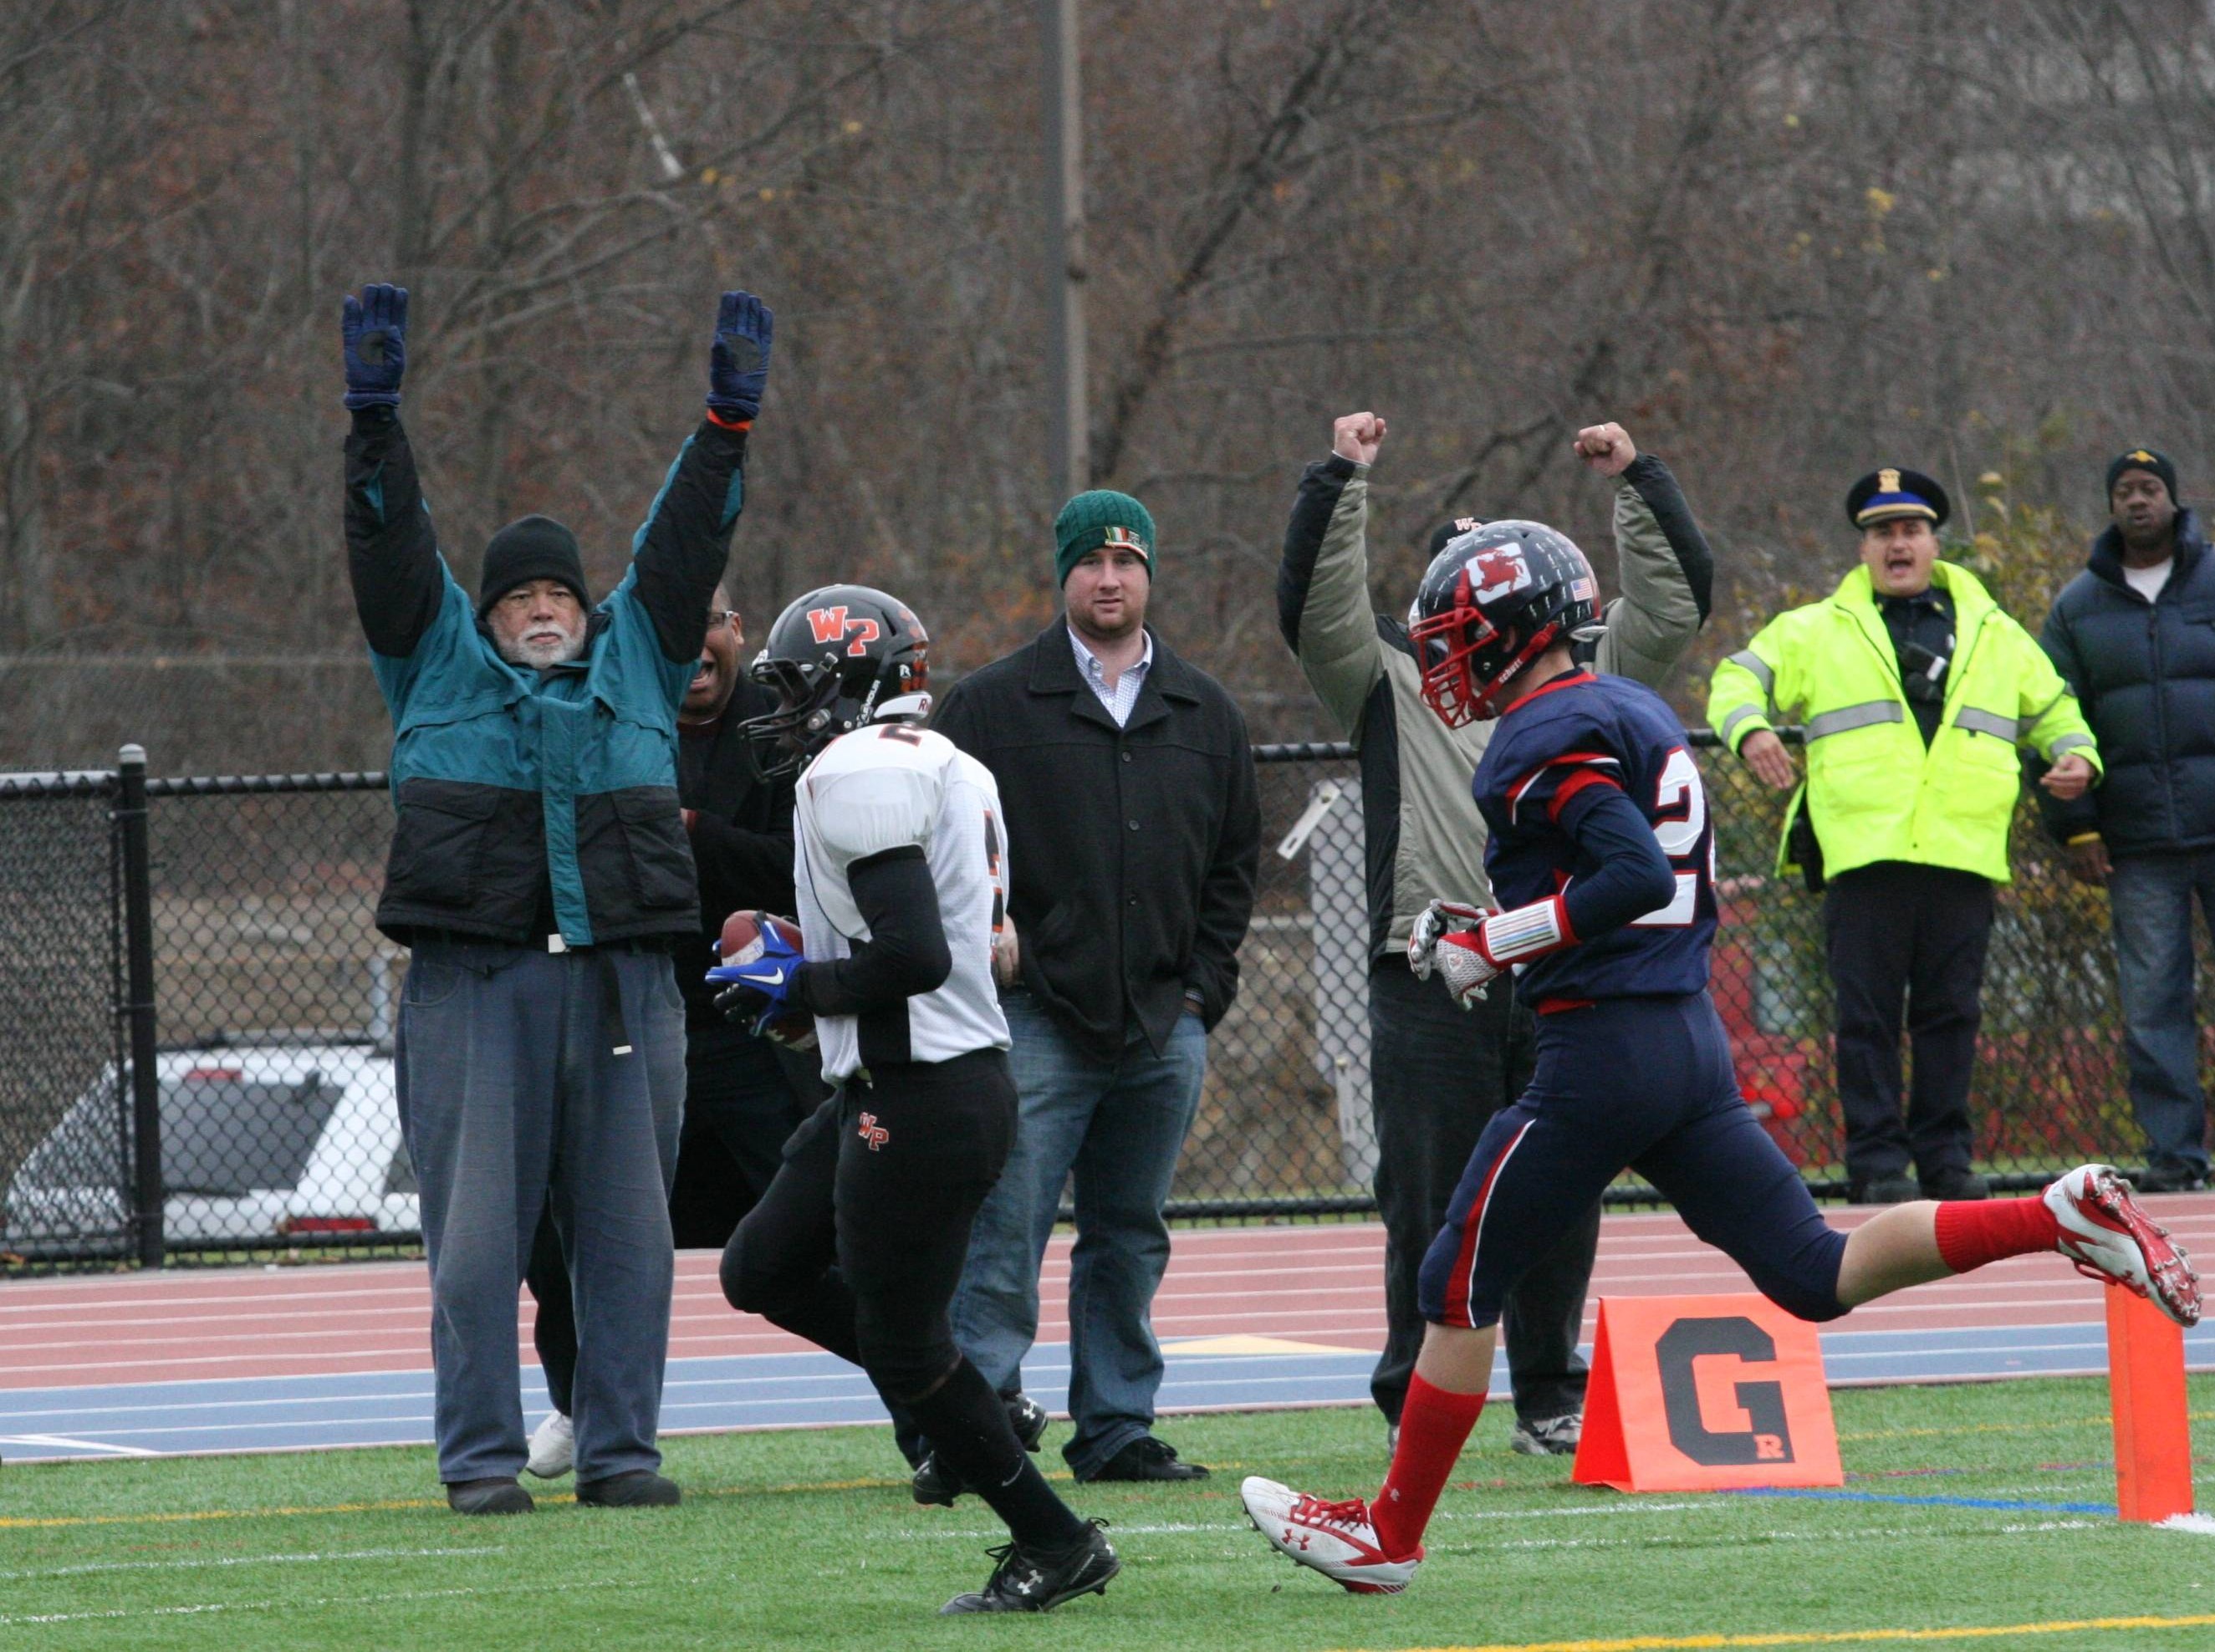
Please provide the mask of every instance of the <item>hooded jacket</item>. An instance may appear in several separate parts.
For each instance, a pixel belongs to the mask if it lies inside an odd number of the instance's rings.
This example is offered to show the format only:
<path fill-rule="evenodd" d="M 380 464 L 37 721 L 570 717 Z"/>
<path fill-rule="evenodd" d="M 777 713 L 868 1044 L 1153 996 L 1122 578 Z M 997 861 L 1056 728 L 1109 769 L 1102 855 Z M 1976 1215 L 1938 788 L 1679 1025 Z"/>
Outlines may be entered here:
<path fill-rule="evenodd" d="M 586 650 L 580 659 L 543 673 L 506 662 L 441 555 L 407 437 L 395 410 L 376 407 L 357 413 L 346 446 L 346 525 L 356 605 L 396 732 L 390 777 L 398 815 L 376 923 L 402 945 L 424 929 L 541 945 L 555 933 L 567 947 L 696 933 L 701 924 L 694 869 L 675 788 L 676 713 L 694 670 L 740 505 L 745 433 L 705 421 L 683 447 L 633 542 L 633 561 L 622 583 L 589 615 Z"/>
<path fill-rule="evenodd" d="M 2095 541 L 2087 566 L 2058 596 L 2043 626 L 2040 644 L 2077 694 L 2108 769 L 2099 789 L 2070 803 L 2045 805 L 2046 823 L 2064 841 L 2097 831 L 2112 856 L 2215 846 L 2215 564 L 2194 512 L 2184 510 L 2175 519 L 2175 560 L 2169 579 L 2151 603 L 2126 582 L 2119 531 L 2111 526 Z"/>

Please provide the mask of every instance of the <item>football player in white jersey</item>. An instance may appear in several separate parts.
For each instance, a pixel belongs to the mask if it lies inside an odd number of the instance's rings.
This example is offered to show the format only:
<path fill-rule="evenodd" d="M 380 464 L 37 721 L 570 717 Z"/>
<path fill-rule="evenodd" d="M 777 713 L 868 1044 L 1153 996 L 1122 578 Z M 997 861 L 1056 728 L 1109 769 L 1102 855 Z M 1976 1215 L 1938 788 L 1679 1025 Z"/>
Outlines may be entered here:
<path fill-rule="evenodd" d="M 1077 1517 L 1034 1465 L 1001 1398 L 953 1342 L 948 1316 L 977 1210 L 1000 1173 L 1015 1130 L 1016 1099 L 991 967 L 1008 885 L 997 786 L 989 770 L 921 725 L 930 708 L 926 633 L 911 609 L 881 590 L 840 584 L 801 597 L 776 621 L 751 674 L 780 693 L 779 711 L 754 723 L 805 770 L 797 786 L 795 871 L 802 951 L 764 928 L 761 955 L 709 972 L 730 984 L 720 1002 L 767 1025 L 801 1012 L 813 1016 L 832 1095 L 790 1140 L 781 1172 L 726 1247 L 721 1277 L 728 1300 L 862 1367 L 888 1405 L 923 1430 L 943 1460 L 1005 1520 L 1012 1539 L 985 1587 L 949 1601 L 944 1613 L 1046 1610 L 1077 1594 L 1101 1592 L 1120 1563 L 1097 1524 Z"/>

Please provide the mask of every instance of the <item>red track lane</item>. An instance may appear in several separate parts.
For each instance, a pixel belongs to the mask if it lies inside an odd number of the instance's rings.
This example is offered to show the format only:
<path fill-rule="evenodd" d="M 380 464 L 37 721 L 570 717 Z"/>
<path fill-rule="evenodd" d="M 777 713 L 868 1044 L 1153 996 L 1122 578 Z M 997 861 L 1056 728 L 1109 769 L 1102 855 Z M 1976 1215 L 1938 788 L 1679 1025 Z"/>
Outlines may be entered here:
<path fill-rule="evenodd" d="M 0 1389 L 202 1378 L 428 1370 L 428 1281 L 422 1263 L 391 1263 L 21 1281 L 0 1288 Z M 1253 1334 L 1371 1350 L 1383 1345 L 1382 1228 L 1372 1225 L 1249 1227 L 1176 1232 L 1169 1275 L 1155 1303 L 1154 1326 L 1164 1339 Z M 2053 1257 L 2029 1257 L 1930 1285 L 1856 1311 L 1857 1331 L 2083 1323 L 2101 1318 L 2101 1288 Z M 1735 1263 L 1695 1239 L 1672 1213 L 1611 1215 L 1604 1225 L 1593 1297 L 1737 1293 L 1752 1288 Z M 806 1344 L 722 1303 L 712 1252 L 680 1254 L 671 1351 L 675 1357 L 800 1351 Z M 2165 1196 L 2149 1202 L 2188 1249 L 2215 1257 L 2215 1195 Z M 1058 1235 L 1046 1257 L 1041 1343 L 1065 1342 L 1069 1239 Z M 519 1353 L 531 1361 L 527 1297 L 518 1326 Z M 1874 1211 L 1833 1212 L 1839 1226 L 1854 1226 Z"/>

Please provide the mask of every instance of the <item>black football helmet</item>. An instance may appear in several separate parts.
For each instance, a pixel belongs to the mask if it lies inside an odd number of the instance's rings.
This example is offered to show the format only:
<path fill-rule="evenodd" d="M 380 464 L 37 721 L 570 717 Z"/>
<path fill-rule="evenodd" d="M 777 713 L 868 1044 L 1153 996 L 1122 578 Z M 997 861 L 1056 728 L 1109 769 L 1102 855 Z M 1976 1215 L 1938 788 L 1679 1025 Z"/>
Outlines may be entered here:
<path fill-rule="evenodd" d="M 1597 583 L 1586 557 L 1568 536 L 1537 522 L 1511 519 L 1484 523 L 1451 539 L 1430 563 L 1409 613 L 1408 624 L 1427 703 L 1450 728 L 1496 717 L 1501 695 L 1530 664 L 1555 644 L 1585 639 L 1597 632 L 1598 607 Z"/>
<path fill-rule="evenodd" d="M 749 667 L 750 678 L 779 694 L 779 708 L 742 725 L 750 736 L 776 741 L 780 755 L 764 765 L 770 774 L 796 769 L 838 737 L 871 721 L 905 718 L 920 720 L 930 710 L 927 633 L 911 608 L 882 590 L 856 584 L 838 584 L 817 589 L 791 602 L 770 627 L 764 646 Z"/>

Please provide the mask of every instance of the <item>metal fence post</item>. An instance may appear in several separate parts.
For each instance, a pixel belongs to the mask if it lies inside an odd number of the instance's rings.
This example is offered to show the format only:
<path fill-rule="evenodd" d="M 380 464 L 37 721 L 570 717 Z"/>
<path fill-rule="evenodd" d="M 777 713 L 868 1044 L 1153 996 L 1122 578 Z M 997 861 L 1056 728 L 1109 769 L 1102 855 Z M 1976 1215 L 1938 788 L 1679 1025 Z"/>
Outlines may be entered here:
<path fill-rule="evenodd" d="M 165 1259 L 164 1196 L 161 1145 L 145 751 L 134 743 L 121 748 L 119 762 L 120 792 L 117 817 L 122 830 L 125 888 L 126 1011 L 129 1020 L 134 1153 L 135 1218 L 138 1257 L 143 1267 L 159 1268 Z"/>

